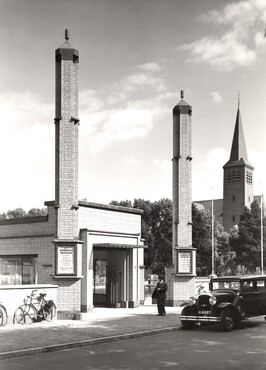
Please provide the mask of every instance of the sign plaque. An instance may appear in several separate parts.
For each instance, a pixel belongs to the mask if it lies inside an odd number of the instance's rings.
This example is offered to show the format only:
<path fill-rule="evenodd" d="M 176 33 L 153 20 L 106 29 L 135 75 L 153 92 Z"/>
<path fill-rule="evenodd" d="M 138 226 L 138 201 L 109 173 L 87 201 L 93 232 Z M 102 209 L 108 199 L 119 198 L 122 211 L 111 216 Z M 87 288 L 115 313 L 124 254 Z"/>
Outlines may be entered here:
<path fill-rule="evenodd" d="M 192 272 L 192 255 L 191 251 L 179 251 L 178 254 L 178 273 L 180 273 L 187 274 L 185 273 L 191 274 Z"/>
<path fill-rule="evenodd" d="M 65 246 L 61 245 L 63 246 L 57 246 L 57 251 L 56 255 L 57 259 L 57 265 L 56 274 L 61 275 L 75 275 L 75 246 Z"/>

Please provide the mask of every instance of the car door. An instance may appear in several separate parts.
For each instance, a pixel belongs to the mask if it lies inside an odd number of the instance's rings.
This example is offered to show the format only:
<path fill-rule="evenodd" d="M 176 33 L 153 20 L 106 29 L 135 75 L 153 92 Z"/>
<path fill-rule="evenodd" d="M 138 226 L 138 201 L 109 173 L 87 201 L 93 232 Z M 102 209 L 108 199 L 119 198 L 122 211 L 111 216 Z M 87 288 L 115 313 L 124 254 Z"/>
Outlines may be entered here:
<path fill-rule="evenodd" d="M 257 301 L 258 309 L 258 315 L 265 315 L 266 313 L 266 279 L 258 279 L 256 282 Z"/>
<path fill-rule="evenodd" d="M 246 312 L 246 316 L 253 316 L 258 314 L 258 303 L 257 305 L 258 298 L 255 286 L 256 286 L 254 281 L 252 280 L 243 280 L 242 285 L 242 294 L 241 294 L 244 300 L 245 304 Z"/>

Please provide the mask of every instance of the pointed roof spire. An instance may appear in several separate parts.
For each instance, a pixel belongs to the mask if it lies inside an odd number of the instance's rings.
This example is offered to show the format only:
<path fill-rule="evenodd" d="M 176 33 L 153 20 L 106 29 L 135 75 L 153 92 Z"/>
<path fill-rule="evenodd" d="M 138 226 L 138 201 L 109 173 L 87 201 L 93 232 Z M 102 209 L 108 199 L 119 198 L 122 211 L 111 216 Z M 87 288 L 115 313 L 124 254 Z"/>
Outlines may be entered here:
<path fill-rule="evenodd" d="M 232 144 L 230 157 L 229 162 L 235 162 L 240 161 L 244 161 L 244 163 L 249 164 L 246 147 L 242 122 L 240 110 L 240 94 L 238 91 L 238 106 L 236 119 L 234 132 Z"/>
<path fill-rule="evenodd" d="M 184 90 L 181 90 L 180 93 L 181 99 L 179 103 L 174 107 L 173 111 L 174 115 L 178 112 L 191 114 L 192 112 L 192 108 L 184 99 Z"/>
<path fill-rule="evenodd" d="M 65 29 L 65 41 L 60 47 L 56 49 L 56 62 L 61 62 L 61 60 L 71 60 L 75 63 L 78 63 L 79 61 L 79 51 L 73 48 L 73 47 L 69 42 L 69 33 L 68 29 Z"/>

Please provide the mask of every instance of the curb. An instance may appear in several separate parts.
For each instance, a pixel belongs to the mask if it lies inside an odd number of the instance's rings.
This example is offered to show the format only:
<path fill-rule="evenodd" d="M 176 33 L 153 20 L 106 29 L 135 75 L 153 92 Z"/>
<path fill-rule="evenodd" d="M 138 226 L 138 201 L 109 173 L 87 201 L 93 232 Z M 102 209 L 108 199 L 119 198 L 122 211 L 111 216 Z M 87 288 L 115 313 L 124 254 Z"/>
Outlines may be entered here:
<path fill-rule="evenodd" d="M 39 354 L 42 353 L 46 353 L 64 350 L 72 348 L 78 348 L 87 346 L 107 343 L 131 339 L 141 337 L 149 336 L 164 333 L 176 331 L 180 330 L 180 327 L 176 326 L 175 327 L 171 327 L 151 330 L 147 331 L 133 333 L 123 334 L 112 336 L 86 340 L 54 345 L 34 348 L 25 349 L 21 350 L 0 353 L 0 360 L 4 360 L 14 358 Z"/>

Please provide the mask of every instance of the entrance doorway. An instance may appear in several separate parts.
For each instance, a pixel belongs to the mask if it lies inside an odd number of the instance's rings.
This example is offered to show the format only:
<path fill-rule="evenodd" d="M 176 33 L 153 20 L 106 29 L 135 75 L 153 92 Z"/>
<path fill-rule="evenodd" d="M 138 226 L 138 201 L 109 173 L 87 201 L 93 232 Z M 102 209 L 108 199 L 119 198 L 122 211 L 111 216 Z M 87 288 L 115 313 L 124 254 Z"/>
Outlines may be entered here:
<path fill-rule="evenodd" d="M 127 285 L 127 274 L 125 274 L 126 268 L 126 250 L 117 250 L 113 249 L 105 250 L 96 248 L 93 252 L 93 305 L 100 307 L 121 307 L 121 302 L 125 300 L 126 294 L 125 290 Z"/>
<path fill-rule="evenodd" d="M 115 266 L 109 266 L 108 269 L 107 274 L 106 301 L 107 307 L 121 307 L 121 271 L 117 271 Z"/>

